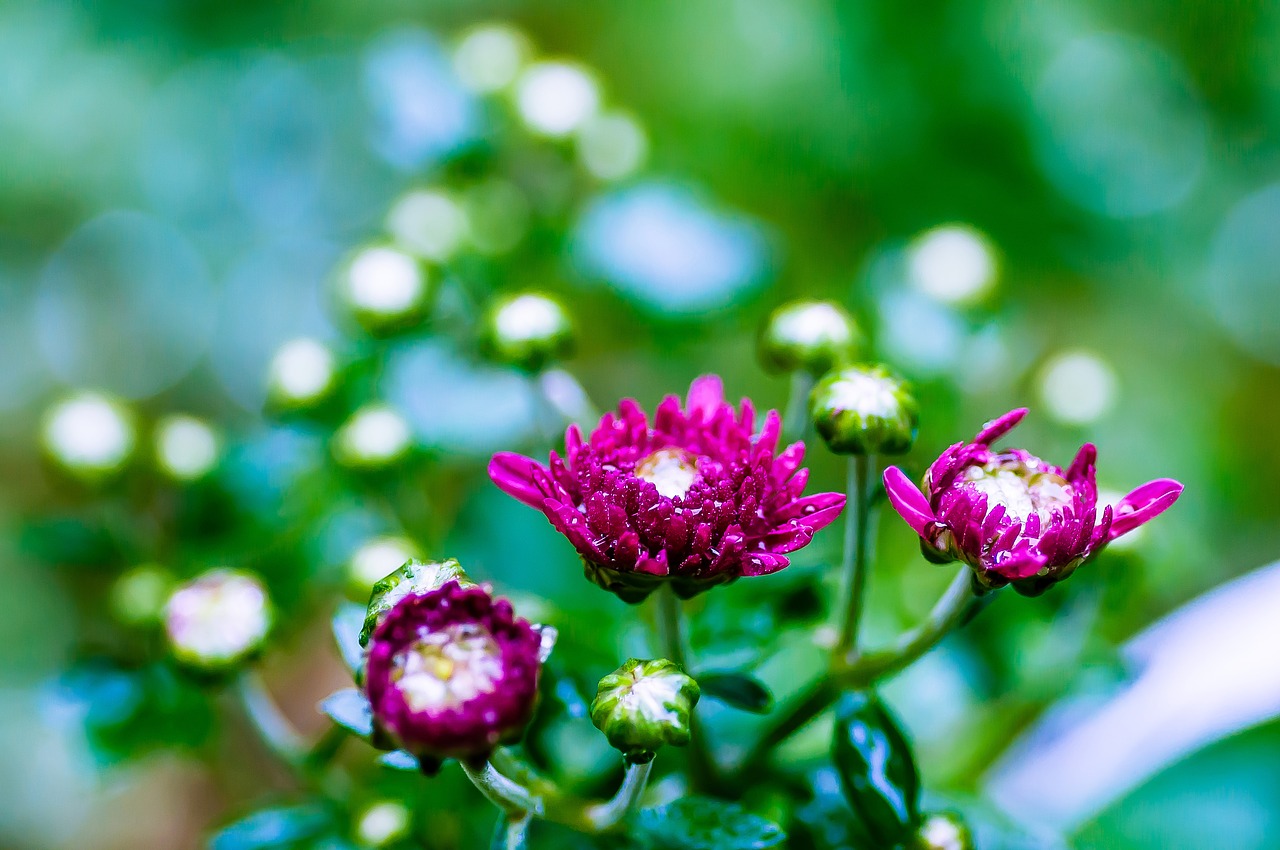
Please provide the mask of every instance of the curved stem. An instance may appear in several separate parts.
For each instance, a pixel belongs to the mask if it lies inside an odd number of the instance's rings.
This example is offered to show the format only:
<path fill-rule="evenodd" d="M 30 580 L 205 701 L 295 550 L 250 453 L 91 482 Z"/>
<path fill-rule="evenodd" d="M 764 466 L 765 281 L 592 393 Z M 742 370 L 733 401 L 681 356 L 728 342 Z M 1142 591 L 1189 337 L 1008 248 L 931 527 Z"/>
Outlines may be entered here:
<path fill-rule="evenodd" d="M 869 567 L 872 519 L 871 502 L 872 472 L 876 467 L 874 456 L 856 455 L 849 459 L 846 490 L 849 507 L 846 513 L 846 522 L 842 564 L 845 605 L 836 650 L 840 657 L 857 654 L 857 642 L 864 602 L 867 572 Z"/>
<path fill-rule="evenodd" d="M 465 774 L 483 795 L 514 820 L 529 814 L 540 816 L 545 812 L 543 801 L 532 793 L 523 785 L 508 778 L 497 771 L 490 762 L 486 761 L 480 767 L 463 760 L 460 763 Z"/>
<path fill-rule="evenodd" d="M 613 798 L 607 801 L 589 806 L 586 811 L 586 816 L 599 832 L 606 831 L 619 823 L 636 808 L 646 787 L 652 767 L 652 760 L 641 764 L 628 762 L 623 782 Z"/>
<path fill-rule="evenodd" d="M 499 816 L 491 844 L 491 850 L 523 850 L 527 845 L 527 833 L 530 817 L 526 814 L 519 816 L 510 816 L 505 813 Z"/>
<path fill-rule="evenodd" d="M 236 691 L 247 717 L 260 737 L 270 750 L 283 761 L 295 768 L 302 767 L 308 753 L 308 749 L 302 737 L 279 709 L 257 670 L 245 669 L 236 681 Z"/>
<path fill-rule="evenodd" d="M 637 806 L 647 784 L 653 762 L 641 765 L 628 763 L 622 784 L 611 799 L 600 801 L 584 800 L 566 792 L 555 782 L 542 776 L 523 760 L 508 750 L 500 748 L 491 755 L 489 764 L 482 770 L 463 766 L 471 780 L 493 801 L 490 791 L 478 784 L 476 776 L 485 777 L 491 772 L 510 787 L 519 788 L 525 798 L 538 806 L 536 810 L 529 809 L 535 816 L 567 826 L 579 832 L 602 833 L 612 830 Z M 518 794 L 503 797 L 504 802 L 497 804 L 514 819 L 515 815 L 509 807 Z M 490 783 L 490 788 L 497 788 L 496 783 Z"/>
<path fill-rule="evenodd" d="M 861 689 L 902 670 L 925 654 L 963 621 L 977 599 L 972 593 L 970 569 L 963 565 L 925 620 L 897 640 L 889 648 L 869 653 L 851 662 L 845 655 L 836 655 L 828 676 L 812 684 L 803 696 L 781 715 L 741 762 L 737 772 L 739 779 L 762 767 L 772 750 L 830 706 L 842 691 Z"/>

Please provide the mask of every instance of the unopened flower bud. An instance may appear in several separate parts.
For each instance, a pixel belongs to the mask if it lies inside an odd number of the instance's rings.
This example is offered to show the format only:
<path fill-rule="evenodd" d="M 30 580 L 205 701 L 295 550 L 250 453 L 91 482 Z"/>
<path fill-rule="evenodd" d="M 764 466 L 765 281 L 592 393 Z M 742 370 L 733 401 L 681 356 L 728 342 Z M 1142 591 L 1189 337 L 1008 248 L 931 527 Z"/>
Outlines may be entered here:
<path fill-rule="evenodd" d="M 617 670 L 602 679 L 590 708 L 593 723 L 607 738 L 612 746 L 633 762 L 648 762 L 662 745 L 685 746 L 690 740 L 690 716 L 700 696 L 698 684 L 674 663 L 665 659 L 649 660 L 629 659 Z"/>
<path fill-rule="evenodd" d="M 930 814 L 924 819 L 916 833 L 913 850 L 973 850 L 974 846 L 971 831 L 959 816 L 948 812 Z"/>
<path fill-rule="evenodd" d="M 526 620 L 516 617 L 509 602 L 493 599 L 485 588 L 450 582 L 430 592 L 406 596 L 388 612 L 369 640 L 364 689 L 370 704 L 378 736 L 415 755 L 426 771 L 447 758 L 485 759 L 497 745 L 518 740 L 532 717 L 537 698 L 542 637 Z"/>
<path fill-rule="evenodd" d="M 156 429 L 155 446 L 156 459 L 159 470 L 174 480 L 186 482 L 197 480 L 207 475 L 217 463 L 221 449 L 219 436 L 210 425 L 199 419 L 185 415 L 172 415 L 161 420 Z"/>
<path fill-rule="evenodd" d="M 759 344 L 760 359 L 766 370 L 777 373 L 786 373 L 803 370 L 817 377 L 833 368 L 852 362 L 864 339 L 851 315 L 842 307 L 834 303 L 822 301 L 795 301 L 777 308 L 769 317 L 762 331 Z"/>
<path fill-rule="evenodd" d="M 904 382 L 894 377 L 882 366 L 857 365 L 838 369 L 822 377 L 810 395 L 810 411 L 816 429 L 834 453 L 858 455 L 899 455 L 909 451 L 916 437 L 918 422 L 918 405 Z"/>
<path fill-rule="evenodd" d="M 298 338 L 284 344 L 276 353 L 270 365 L 268 379 L 268 398 L 270 406 L 282 410 L 298 410 L 313 407 L 327 397 L 336 385 L 337 367 L 334 355 L 323 343 L 311 338 Z"/>
<path fill-rule="evenodd" d="M 54 405 L 45 415 L 42 428 L 42 441 L 47 454 L 59 466 L 76 477 L 87 480 L 102 479 L 122 470 L 129 460 L 135 447 L 135 428 L 132 414 L 124 405 L 107 396 L 92 392 L 81 392 Z"/>
<path fill-rule="evenodd" d="M 391 247 L 373 247 L 357 252 L 339 273 L 338 294 L 342 307 L 368 332 L 376 336 L 386 336 L 416 326 L 428 315 L 434 295 L 435 285 L 426 267 L 418 260 L 409 254 Z"/>
<path fill-rule="evenodd" d="M 361 645 L 366 646 L 372 634 L 395 606 L 407 596 L 433 592 L 449 582 L 456 582 L 463 587 L 477 586 L 464 571 L 457 560 L 452 558 L 441 561 L 422 561 L 410 558 L 397 569 L 387 574 L 373 585 L 360 638 Z"/>
<path fill-rule="evenodd" d="M 533 293 L 501 298 L 493 304 L 485 317 L 481 339 L 482 348 L 491 359 L 530 372 L 538 372 L 571 353 L 574 343 L 573 328 L 567 313 L 558 301 L 546 295 Z"/>
<path fill-rule="evenodd" d="M 412 433 L 408 424 L 400 414 L 388 405 L 379 403 L 370 403 L 354 412 L 333 436 L 333 454 L 342 465 L 352 468 L 369 470 L 384 468 L 395 463 L 407 455 L 412 446 Z"/>
<path fill-rule="evenodd" d="M 118 577 L 110 588 L 109 603 L 111 611 L 119 622 L 132 626 L 144 626 L 158 623 L 162 618 L 166 605 L 173 588 L 173 577 L 159 565 L 143 564 L 129 570 Z"/>
<path fill-rule="evenodd" d="M 164 625 L 170 647 L 175 657 L 184 664 L 204 671 L 216 671 L 228 668 L 252 655 L 260 648 L 271 626 L 272 612 L 266 589 L 258 579 L 250 574 L 227 570 L 212 570 L 182 586 L 170 596 L 164 610 Z"/>

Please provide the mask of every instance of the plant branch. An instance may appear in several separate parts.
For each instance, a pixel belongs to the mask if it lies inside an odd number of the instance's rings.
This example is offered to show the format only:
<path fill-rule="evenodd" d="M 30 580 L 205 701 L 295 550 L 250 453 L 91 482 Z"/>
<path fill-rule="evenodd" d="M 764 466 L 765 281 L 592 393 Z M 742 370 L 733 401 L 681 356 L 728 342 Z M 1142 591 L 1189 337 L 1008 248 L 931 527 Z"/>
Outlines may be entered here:
<path fill-rule="evenodd" d="M 843 691 L 862 689 L 898 672 L 923 656 L 963 621 L 977 599 L 972 593 L 969 567 L 963 565 L 924 621 L 898 638 L 890 647 L 850 660 L 848 656 L 838 654 L 833 657 L 831 669 L 826 677 L 810 685 L 801 698 L 795 701 L 768 730 L 740 763 L 737 773 L 739 780 L 764 766 L 772 750 L 830 706 Z"/>
<path fill-rule="evenodd" d="M 657 602 L 657 627 L 660 649 L 664 656 L 675 663 L 688 674 L 689 668 L 685 646 L 681 602 L 670 585 L 665 585 L 655 594 Z M 696 789 L 706 790 L 717 785 L 719 781 L 719 771 L 710 751 L 706 731 L 695 708 L 690 717 L 690 727 L 691 739 L 689 751 L 690 781 Z"/>
<path fill-rule="evenodd" d="M 507 807 L 523 798 L 527 804 L 538 808 L 525 810 L 540 818 L 564 825 L 576 831 L 597 834 L 612 831 L 636 808 L 646 787 L 652 767 L 652 761 L 644 764 L 627 763 L 624 779 L 614 796 L 607 800 L 585 800 L 563 791 L 557 783 L 542 776 L 522 759 L 507 749 L 495 749 L 483 771 L 463 766 L 471 780 L 493 801 L 490 791 L 481 786 L 473 774 L 497 776 L 502 783 L 490 783 L 490 789 L 513 787 L 519 790 L 502 798 L 504 802 L 497 804 L 514 820 L 518 813 Z"/>
<path fill-rule="evenodd" d="M 806 370 L 796 370 L 791 373 L 789 397 L 783 421 L 784 434 L 788 440 L 803 440 L 807 438 L 810 426 L 809 405 L 809 396 L 814 384 L 814 379 Z"/>
<path fill-rule="evenodd" d="M 870 559 L 870 545 L 873 521 L 870 496 L 872 484 L 872 472 L 876 467 L 874 456 L 854 455 L 849 459 L 846 490 L 849 507 L 846 514 L 845 537 L 842 558 L 845 604 L 836 651 L 840 657 L 856 656 L 858 636 L 864 604 L 866 582 Z"/>

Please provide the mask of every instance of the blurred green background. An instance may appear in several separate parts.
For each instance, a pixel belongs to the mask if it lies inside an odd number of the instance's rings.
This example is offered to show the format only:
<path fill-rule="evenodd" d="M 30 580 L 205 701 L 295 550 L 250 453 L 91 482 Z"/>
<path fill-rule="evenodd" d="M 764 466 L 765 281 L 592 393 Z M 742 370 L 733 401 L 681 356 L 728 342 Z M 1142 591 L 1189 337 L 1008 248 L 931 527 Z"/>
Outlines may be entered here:
<path fill-rule="evenodd" d="M 930 791 L 993 824 L 1019 820 L 984 795 L 991 766 L 1019 733 L 1064 699 L 1105 698 L 1135 674 L 1120 647 L 1172 610 L 1280 555 L 1280 450 L 1280 3 L 838 2 L 831 0 L 579 3 L 126 0 L 66 3 L 7 0 L 0 6 L 0 653 L 0 844 L 17 848 L 198 847 L 210 829 L 295 789 L 270 769 L 218 700 L 154 683 L 155 635 L 122 626 L 108 601 L 117 575 L 150 561 L 183 578 L 219 563 L 261 571 L 283 615 L 265 666 L 281 700 L 305 729 L 320 729 L 313 702 L 345 682 L 325 632 L 352 553 L 372 535 L 405 534 L 431 554 L 453 555 L 557 624 L 584 689 L 643 641 L 627 608 L 583 581 L 573 555 L 541 517 L 497 493 L 481 470 L 495 449 L 545 450 L 526 382 L 478 357 L 471 326 L 492 294 L 536 288 L 562 296 L 578 324 L 578 354 L 564 365 L 601 408 L 633 395 L 648 407 L 705 371 L 723 374 L 730 394 L 781 408 L 789 387 L 756 365 L 755 336 L 767 312 L 792 297 L 822 297 L 847 305 L 873 341 L 867 351 L 916 383 L 923 417 L 910 472 L 1011 406 L 1033 408 L 1016 442 L 1063 463 L 1085 439 L 1099 444 L 1099 483 L 1118 492 L 1163 475 L 1187 484 L 1175 510 L 1040 600 L 1006 599 L 887 691 L 918 743 Z M 1276 699 L 1187 746 L 1225 739 L 1092 807 L 1064 838 L 1075 848 L 1274 847 L 1280 831 Z M 711 593 L 695 628 L 709 660 L 753 664 L 782 697 L 821 662 L 808 637 L 834 587 L 839 533 L 824 534 L 784 575 Z M 264 417 L 265 379 L 277 348 L 300 335 L 327 341 L 345 364 L 338 417 L 374 397 L 397 407 L 414 430 L 414 458 L 392 474 L 355 476 L 326 461 L 331 421 Z M 65 478 L 40 454 L 40 416 L 56 398 L 81 387 L 110 393 L 137 412 L 140 460 L 109 487 L 86 487 Z M 389 240 L 426 258 L 440 288 L 427 328 L 386 342 L 360 335 L 333 284 L 351 250 Z M 950 574 L 923 562 L 905 525 L 885 517 L 870 600 L 870 639 L 885 640 L 926 612 Z M 149 468 L 148 424 L 173 411 L 215 422 L 226 449 L 209 482 L 178 487 Z M 428 795 L 417 827 L 434 847 L 474 847 L 460 807 L 476 805 L 455 775 L 432 784 L 375 774 L 364 796 Z M 607 755 L 566 699 L 535 740 L 566 759 L 565 781 L 608 786 Z M 516 58 L 567 61 L 583 73 L 536 89 L 500 46 L 522 43 Z M 1231 647 L 1241 677 L 1280 678 L 1275 650 L 1261 641 Z M 525 39 L 456 52 L 473 26 L 496 20 Z M 1025 825 L 989 828 L 989 846 L 1059 846 Z M 809 455 L 819 489 L 840 489 L 844 468 L 816 442 Z M 755 720 L 716 716 L 726 754 L 747 739 Z M 821 757 L 818 730 L 794 744 L 796 765 Z M 600 610 L 616 626 L 600 640 Z"/>

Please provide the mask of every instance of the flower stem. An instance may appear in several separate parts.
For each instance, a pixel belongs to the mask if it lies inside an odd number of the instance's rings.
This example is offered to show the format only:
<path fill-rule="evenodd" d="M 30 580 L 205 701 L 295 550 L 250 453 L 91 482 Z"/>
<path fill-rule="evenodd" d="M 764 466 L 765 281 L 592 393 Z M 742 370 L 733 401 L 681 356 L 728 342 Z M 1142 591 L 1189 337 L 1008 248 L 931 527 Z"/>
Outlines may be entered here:
<path fill-rule="evenodd" d="M 842 561 L 845 603 L 839 636 L 835 650 L 840 658 L 857 655 L 858 635 L 864 603 L 866 580 L 870 557 L 871 533 L 873 521 L 871 505 L 872 472 L 877 465 L 872 455 L 854 455 L 849 459 L 846 490 L 849 506 L 846 513 L 845 536 Z"/>
<path fill-rule="evenodd" d="M 530 819 L 527 814 L 520 816 L 510 816 L 504 813 L 499 816 L 495 827 L 495 831 L 490 846 L 492 850 L 522 850 L 527 847 L 527 832 Z"/>
<path fill-rule="evenodd" d="M 769 729 L 740 763 L 736 774 L 739 780 L 750 776 L 764 765 L 772 750 L 830 706 L 843 691 L 865 688 L 900 671 L 921 657 L 964 621 L 977 599 L 972 593 L 969 567 L 963 566 L 924 621 L 898 638 L 889 648 L 866 654 L 853 660 L 845 655 L 836 655 L 827 676 L 811 684 L 803 696 L 792 704 Z"/>
<path fill-rule="evenodd" d="M 687 673 L 689 668 L 686 652 L 681 602 L 669 584 L 665 584 L 655 595 L 657 600 L 657 629 L 661 653 Z M 719 772 L 709 749 L 706 733 L 695 707 L 690 717 L 690 730 L 691 738 L 689 754 L 690 781 L 695 788 L 705 790 L 717 784 Z"/>
<path fill-rule="evenodd" d="M 810 426 L 809 406 L 809 396 L 814 384 L 814 378 L 806 370 L 796 370 L 791 373 L 789 397 L 783 422 L 784 432 L 788 440 L 802 440 L 807 438 Z"/>
<path fill-rule="evenodd" d="M 532 794 L 528 788 L 498 772 L 488 760 L 479 766 L 462 759 L 460 763 L 464 772 L 473 784 L 491 802 L 514 820 L 523 818 L 530 814 L 540 816 L 545 812 L 542 800 Z"/>
<path fill-rule="evenodd" d="M 245 669 L 236 680 L 236 691 L 246 716 L 262 740 L 272 752 L 284 762 L 294 768 L 303 766 L 308 750 L 302 737 L 279 709 L 258 672 L 251 669 Z"/>
<path fill-rule="evenodd" d="M 617 827 L 638 804 L 649 779 L 652 762 L 642 765 L 628 763 L 622 784 L 611 799 L 600 801 L 585 800 L 567 793 L 554 782 L 540 775 L 528 764 L 509 750 L 499 748 L 491 755 L 490 764 L 512 783 L 527 789 L 526 793 L 542 805 L 537 816 L 581 832 L 596 834 L 610 831 Z"/>
<path fill-rule="evenodd" d="M 594 826 L 596 832 L 604 832 L 621 822 L 632 811 L 636 808 L 647 785 L 653 761 L 639 764 L 628 761 L 623 781 L 613 798 L 607 801 L 590 805 L 586 810 L 586 817 Z"/>

